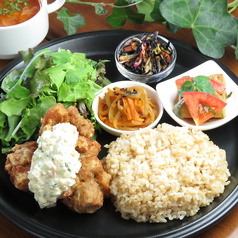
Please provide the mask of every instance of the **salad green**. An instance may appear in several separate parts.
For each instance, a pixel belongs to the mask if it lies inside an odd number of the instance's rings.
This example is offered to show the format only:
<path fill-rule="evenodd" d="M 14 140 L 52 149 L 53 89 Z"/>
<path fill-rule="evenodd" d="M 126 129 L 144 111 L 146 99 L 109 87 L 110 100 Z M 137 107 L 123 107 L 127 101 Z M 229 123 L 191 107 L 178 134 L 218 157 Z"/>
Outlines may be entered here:
<path fill-rule="evenodd" d="M 52 52 L 46 48 L 35 53 L 32 50 L 21 52 L 22 57 L 26 65 L 24 68 L 10 72 L 3 80 L 1 85 L 0 116 L 0 137 L 3 153 L 9 150 L 17 143 L 19 144 L 37 136 L 40 123 L 40 118 L 44 116 L 48 109 L 57 103 L 60 102 L 67 107 L 76 103 L 81 114 L 91 120 L 95 127 L 95 129 L 99 129 L 99 125 L 96 122 L 91 106 L 95 95 L 101 91 L 103 87 L 111 82 L 105 76 L 105 63 L 108 60 L 96 61 L 87 59 L 85 53 L 73 53 L 69 50 L 60 49 L 56 52 Z"/>

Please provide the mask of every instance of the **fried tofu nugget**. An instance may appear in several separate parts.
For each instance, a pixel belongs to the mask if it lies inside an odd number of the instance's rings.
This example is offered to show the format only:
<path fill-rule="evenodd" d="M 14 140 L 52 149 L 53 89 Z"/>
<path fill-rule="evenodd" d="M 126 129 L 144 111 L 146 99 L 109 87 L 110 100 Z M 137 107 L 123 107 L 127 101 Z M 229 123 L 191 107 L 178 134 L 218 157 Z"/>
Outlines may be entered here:
<path fill-rule="evenodd" d="M 32 155 L 37 148 L 37 143 L 34 141 L 30 141 L 20 145 L 15 145 L 12 150 L 8 153 L 7 158 L 5 165 L 5 168 L 9 175 L 10 175 L 10 179 L 14 186 L 20 190 L 25 191 L 29 191 L 28 186 L 29 181 L 28 176 L 28 172 L 30 169 Z"/>

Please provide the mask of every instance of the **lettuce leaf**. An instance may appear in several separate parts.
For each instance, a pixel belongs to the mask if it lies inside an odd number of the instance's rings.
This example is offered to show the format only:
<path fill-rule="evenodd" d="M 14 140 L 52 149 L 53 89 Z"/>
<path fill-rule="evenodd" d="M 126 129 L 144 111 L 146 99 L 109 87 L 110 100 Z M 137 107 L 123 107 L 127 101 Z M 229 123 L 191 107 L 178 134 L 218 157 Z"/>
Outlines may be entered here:
<path fill-rule="evenodd" d="M 49 108 L 59 102 L 63 103 L 67 107 L 77 103 L 79 110 L 83 109 L 81 114 L 91 120 L 96 129 L 100 127 L 97 124 L 91 107 L 95 95 L 101 91 L 103 87 L 111 82 L 105 76 L 105 64 L 106 60 L 98 62 L 87 58 L 84 53 L 73 53 L 69 50 L 60 49 L 56 52 L 52 52 L 47 49 L 43 49 L 35 53 L 32 50 L 21 52 L 25 64 L 24 68 L 10 72 L 3 80 L 1 85 L 0 118 L 0 137 L 3 153 L 11 149 L 15 144 L 19 144 L 31 139 L 36 139 L 38 135 L 38 131 L 40 126 L 40 120 L 45 114 Z"/>

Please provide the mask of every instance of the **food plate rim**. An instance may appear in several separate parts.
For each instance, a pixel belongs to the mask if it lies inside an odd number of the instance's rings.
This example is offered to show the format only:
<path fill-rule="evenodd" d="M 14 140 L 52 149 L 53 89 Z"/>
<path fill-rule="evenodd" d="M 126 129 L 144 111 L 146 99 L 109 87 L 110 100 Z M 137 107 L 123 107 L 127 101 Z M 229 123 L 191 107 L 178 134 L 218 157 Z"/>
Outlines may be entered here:
<path fill-rule="evenodd" d="M 177 229 L 169 231 L 165 233 L 156 235 L 158 237 L 177 237 L 178 235 L 181 237 L 186 237 L 200 233 L 206 229 L 210 227 L 221 220 L 226 215 L 235 208 L 238 203 L 238 188 L 237 183 L 234 188 L 228 195 L 220 205 L 216 206 L 212 211 L 214 212 L 209 212 L 200 218 L 186 225 L 186 229 L 182 226 Z M 78 236 L 67 234 L 63 232 L 52 229 L 50 229 L 43 224 L 37 222 L 28 218 L 25 214 L 21 214 L 16 211 L 3 200 L 0 195 L 0 213 L 15 224 L 24 230 L 36 236 L 41 237 L 65 237 L 66 234 L 68 237 L 78 237 Z M 74 35 L 63 37 L 45 43 L 35 48 L 36 51 L 45 48 L 56 47 L 54 46 L 65 42 L 77 39 L 89 37 L 97 37 L 97 35 L 102 35 L 109 36 L 114 34 L 116 35 L 120 34 L 131 35 L 136 34 L 141 31 L 121 30 L 104 30 L 100 31 L 94 31 L 90 32 L 80 33 Z M 209 58 L 200 54 L 196 48 L 178 40 L 174 39 L 168 37 L 174 44 L 182 47 L 185 49 L 194 51 L 194 53 L 198 54 L 205 61 Z M 19 57 L 9 63 L 5 68 L 0 71 L 0 78 L 3 79 L 6 74 L 13 68 L 22 62 L 20 55 Z M 216 61 L 219 65 L 231 75 L 235 77 L 234 73 L 230 71 L 227 67 L 220 62 Z M 148 236 L 151 237 L 155 237 L 155 236 Z M 114 237 L 118 237 L 117 235 Z"/>

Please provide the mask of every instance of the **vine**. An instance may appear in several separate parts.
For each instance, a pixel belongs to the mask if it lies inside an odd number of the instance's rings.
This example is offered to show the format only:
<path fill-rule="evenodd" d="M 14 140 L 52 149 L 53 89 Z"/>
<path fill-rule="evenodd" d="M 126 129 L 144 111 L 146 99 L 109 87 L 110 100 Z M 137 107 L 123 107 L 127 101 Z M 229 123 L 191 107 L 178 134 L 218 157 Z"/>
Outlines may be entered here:
<path fill-rule="evenodd" d="M 238 49 L 237 45 L 238 33 L 238 19 L 231 14 L 238 8 L 238 0 L 227 3 L 227 0 L 171 0 L 167 1 L 161 0 L 117 0 L 113 3 L 104 3 L 88 2 L 76 0 L 66 0 L 66 3 L 82 4 L 91 6 L 95 8 L 95 14 L 101 15 L 105 15 L 109 12 L 104 8 L 111 7 L 112 9 L 112 13 L 106 17 L 106 21 L 114 28 L 120 28 L 128 21 L 134 24 L 142 24 L 147 21 L 152 22 L 154 21 L 166 25 L 168 32 L 176 33 L 180 28 L 191 28 L 199 50 L 203 54 L 213 58 L 221 58 L 224 54 L 226 46 L 231 46 L 235 50 L 236 59 L 238 59 Z M 82 14 L 78 13 L 71 15 L 67 9 L 63 7 L 60 12 L 56 12 L 59 20 L 63 22 L 66 31 L 68 35 L 76 33 L 79 28 L 85 26 L 86 22 Z M 178 13 L 177 9 L 178 5 L 183 6 Z M 197 3 L 197 8 L 194 10 L 194 4 Z M 226 21 L 226 25 L 222 23 Z"/>

